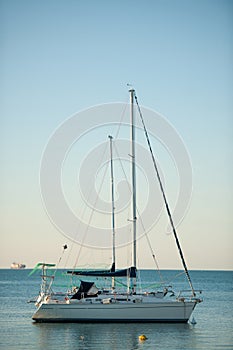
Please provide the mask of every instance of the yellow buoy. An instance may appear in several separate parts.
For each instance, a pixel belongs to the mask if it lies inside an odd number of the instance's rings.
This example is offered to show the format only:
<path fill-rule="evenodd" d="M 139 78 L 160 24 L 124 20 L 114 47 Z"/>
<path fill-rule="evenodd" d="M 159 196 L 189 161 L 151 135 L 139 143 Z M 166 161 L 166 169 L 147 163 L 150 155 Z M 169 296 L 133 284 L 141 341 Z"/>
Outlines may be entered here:
<path fill-rule="evenodd" d="M 142 341 L 148 340 L 147 339 L 147 337 L 143 334 L 139 336 L 139 340 Z"/>

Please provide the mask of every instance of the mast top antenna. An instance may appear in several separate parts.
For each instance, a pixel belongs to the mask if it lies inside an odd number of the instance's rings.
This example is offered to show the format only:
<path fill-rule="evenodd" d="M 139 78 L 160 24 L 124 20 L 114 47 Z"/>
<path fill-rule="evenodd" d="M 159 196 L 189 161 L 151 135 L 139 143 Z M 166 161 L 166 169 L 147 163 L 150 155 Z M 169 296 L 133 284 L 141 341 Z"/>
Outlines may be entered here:
<path fill-rule="evenodd" d="M 130 89 L 129 88 L 129 92 L 134 92 L 135 90 L 133 87 L 133 85 L 129 83 L 127 83 L 127 85 Z"/>

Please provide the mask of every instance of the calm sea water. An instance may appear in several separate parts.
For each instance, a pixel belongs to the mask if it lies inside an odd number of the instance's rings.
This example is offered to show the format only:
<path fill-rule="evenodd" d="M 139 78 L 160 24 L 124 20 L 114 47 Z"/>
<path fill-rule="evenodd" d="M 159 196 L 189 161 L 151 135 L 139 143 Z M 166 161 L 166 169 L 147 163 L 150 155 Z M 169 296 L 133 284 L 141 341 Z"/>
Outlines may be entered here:
<path fill-rule="evenodd" d="M 39 324 L 32 322 L 31 317 L 34 311 L 34 304 L 26 301 L 38 295 L 40 279 L 38 274 L 28 276 L 30 270 L 13 270 L 1 269 L 0 276 L 0 348 L 5 349 L 19 350 L 21 349 L 34 350 L 80 349 L 84 350 L 95 349 L 128 350 L 145 349 L 180 349 L 233 349 L 233 273 L 224 271 L 191 271 L 191 276 L 196 289 L 202 289 L 204 302 L 197 306 L 193 314 L 197 323 L 195 325 L 189 324 L 90 324 Z M 141 271 L 141 280 L 150 282 L 152 278 L 152 271 Z M 64 288 L 64 278 L 58 270 L 58 289 Z M 164 275 L 169 281 L 176 275 L 177 271 L 165 271 Z M 138 340 L 139 334 L 145 334 L 148 338 L 144 343 Z M 186 287 L 183 283 L 183 277 L 178 277 L 178 288 Z"/>

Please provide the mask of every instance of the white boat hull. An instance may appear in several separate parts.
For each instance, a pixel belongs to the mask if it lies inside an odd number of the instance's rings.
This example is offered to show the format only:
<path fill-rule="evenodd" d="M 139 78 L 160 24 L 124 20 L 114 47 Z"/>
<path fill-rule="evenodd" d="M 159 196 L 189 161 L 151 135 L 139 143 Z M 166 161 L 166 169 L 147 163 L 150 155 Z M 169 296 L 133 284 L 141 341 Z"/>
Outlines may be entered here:
<path fill-rule="evenodd" d="M 154 301 L 156 302 L 140 303 L 111 303 L 107 304 L 97 303 L 70 303 L 62 302 L 42 303 L 33 316 L 32 319 L 37 322 L 123 322 L 167 322 L 186 323 L 189 319 L 196 305 L 196 301 Z"/>

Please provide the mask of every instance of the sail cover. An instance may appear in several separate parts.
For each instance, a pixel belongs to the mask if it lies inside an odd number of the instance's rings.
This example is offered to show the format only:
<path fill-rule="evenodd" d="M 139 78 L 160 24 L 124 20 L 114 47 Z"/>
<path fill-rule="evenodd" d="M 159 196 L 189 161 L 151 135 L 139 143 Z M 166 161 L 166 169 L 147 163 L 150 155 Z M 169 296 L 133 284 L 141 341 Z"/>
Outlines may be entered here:
<path fill-rule="evenodd" d="M 111 266 L 113 267 L 109 270 L 81 270 L 67 271 L 67 274 L 70 274 L 84 276 L 106 277 L 126 277 L 135 278 L 136 276 L 136 267 L 133 266 L 125 269 L 119 270 L 115 270 L 115 266 Z"/>

